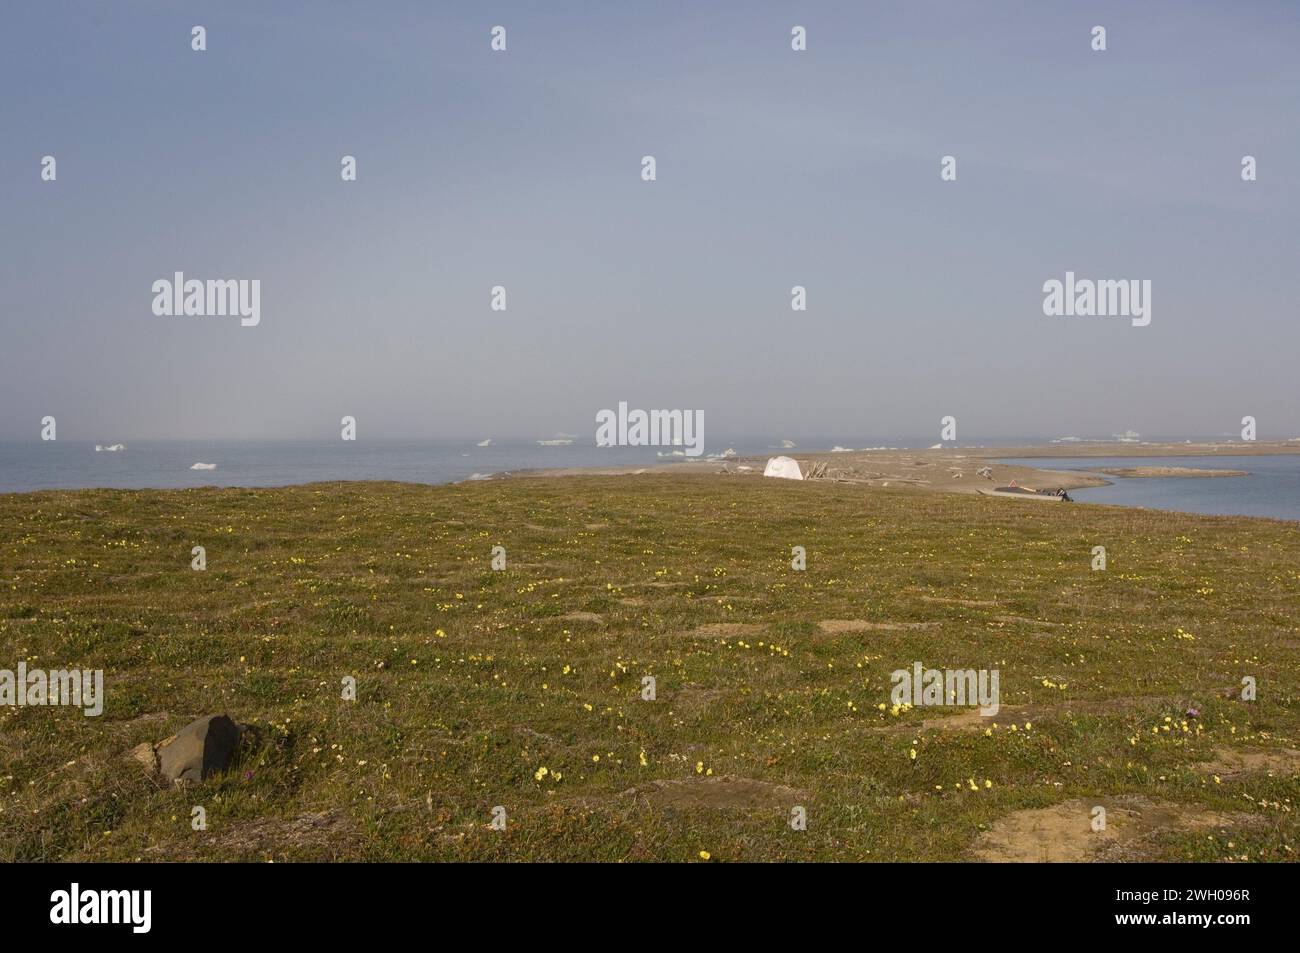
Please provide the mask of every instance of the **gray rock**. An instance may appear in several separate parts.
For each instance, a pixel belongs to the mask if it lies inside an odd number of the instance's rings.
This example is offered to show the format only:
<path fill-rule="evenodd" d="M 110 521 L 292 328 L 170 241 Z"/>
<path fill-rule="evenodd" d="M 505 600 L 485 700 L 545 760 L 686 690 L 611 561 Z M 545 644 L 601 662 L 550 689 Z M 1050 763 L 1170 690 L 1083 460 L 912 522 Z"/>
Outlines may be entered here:
<path fill-rule="evenodd" d="M 241 728 L 225 714 L 203 716 L 186 726 L 175 735 L 159 744 L 156 749 L 159 769 L 165 778 L 178 783 L 201 781 L 228 768 L 238 748 Z"/>

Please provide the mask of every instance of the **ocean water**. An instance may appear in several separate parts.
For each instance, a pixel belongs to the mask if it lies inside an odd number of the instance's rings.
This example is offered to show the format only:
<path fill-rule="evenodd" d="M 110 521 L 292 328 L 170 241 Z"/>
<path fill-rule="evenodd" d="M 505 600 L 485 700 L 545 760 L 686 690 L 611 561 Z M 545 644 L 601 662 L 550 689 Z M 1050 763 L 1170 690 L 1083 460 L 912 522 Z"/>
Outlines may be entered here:
<path fill-rule="evenodd" d="M 0 493 L 60 488 L 176 488 L 210 486 L 275 486 L 339 480 L 382 480 L 436 484 L 522 470 L 576 467 L 643 466 L 671 463 L 656 454 L 673 448 L 651 447 L 597 447 L 591 433 L 566 446 L 547 447 L 530 440 L 495 440 L 490 448 L 477 447 L 474 440 L 445 440 L 209 441 L 127 442 L 124 451 L 96 452 L 93 443 L 63 440 L 0 443 Z M 732 448 L 740 455 L 782 454 L 780 438 L 740 438 L 733 440 L 709 437 L 705 447 L 706 455 Z M 878 440 L 849 442 L 818 438 L 817 442 L 796 441 L 800 447 L 863 446 L 920 447 L 928 443 Z M 215 470 L 190 470 L 195 462 L 216 463 Z"/>
<path fill-rule="evenodd" d="M 597 448 L 593 445 L 540 446 L 533 442 L 505 442 L 480 449 L 473 441 L 211 441 L 130 442 L 119 452 L 96 452 L 93 444 L 60 440 L 42 443 L 0 443 L 0 491 L 9 492 L 54 488 L 174 488 L 212 486 L 267 487 L 325 481 L 382 480 L 434 484 L 459 481 L 482 475 L 532 468 L 647 465 L 663 462 L 654 448 Z M 195 462 L 217 464 L 213 470 L 190 470 Z"/>
<path fill-rule="evenodd" d="M 1300 455 L 1256 456 L 1211 456 L 1159 457 L 1013 458 L 1003 458 L 1002 462 L 1049 469 L 1093 471 L 1106 467 L 1177 466 L 1248 471 L 1249 476 L 1214 478 L 1129 478 L 1097 474 L 1112 481 L 1112 485 L 1070 490 L 1070 496 L 1079 501 L 1217 515 L 1238 515 L 1300 520 Z"/>

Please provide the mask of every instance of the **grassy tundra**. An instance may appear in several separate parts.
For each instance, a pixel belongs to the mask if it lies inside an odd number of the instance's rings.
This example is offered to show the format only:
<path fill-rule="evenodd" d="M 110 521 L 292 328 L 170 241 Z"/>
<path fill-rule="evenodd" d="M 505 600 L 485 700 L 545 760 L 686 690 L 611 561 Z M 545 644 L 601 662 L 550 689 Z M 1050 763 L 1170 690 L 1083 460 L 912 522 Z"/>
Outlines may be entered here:
<path fill-rule="evenodd" d="M 83 491 L 0 496 L 0 668 L 103 668 L 107 695 L 102 717 L 55 707 L 0 708 L 0 860 L 924 860 L 1077 858 L 1295 861 L 1300 847 L 1300 675 L 1300 536 L 1290 523 L 739 478 L 648 475 L 483 482 L 449 486 L 327 484 L 271 490 Z M 128 756 L 138 743 L 163 739 L 200 714 L 223 712 L 253 727 L 235 769 L 187 790 L 162 786 Z M 892 707 L 890 673 L 918 661 L 935 668 L 999 670 L 1002 712 L 987 720 L 968 709 Z M 190 569 L 192 546 L 206 547 L 208 570 Z M 1257 679 L 1257 701 L 1240 699 L 1243 675 Z M 791 569 L 792 546 L 807 548 L 807 571 Z M 1096 545 L 1107 547 L 1108 569 L 1091 571 Z M 490 568 L 494 545 L 506 547 L 506 570 Z M 344 676 L 356 677 L 357 700 L 342 700 Z M 193 806 L 205 807 L 207 830 L 192 830 Z M 793 807 L 806 808 L 807 830 L 791 828 Z M 641 700 L 645 675 L 656 678 L 656 700 Z M 506 830 L 490 828 L 495 806 L 506 808 Z M 1093 830 L 1095 807 L 1106 808 L 1106 830 Z"/>

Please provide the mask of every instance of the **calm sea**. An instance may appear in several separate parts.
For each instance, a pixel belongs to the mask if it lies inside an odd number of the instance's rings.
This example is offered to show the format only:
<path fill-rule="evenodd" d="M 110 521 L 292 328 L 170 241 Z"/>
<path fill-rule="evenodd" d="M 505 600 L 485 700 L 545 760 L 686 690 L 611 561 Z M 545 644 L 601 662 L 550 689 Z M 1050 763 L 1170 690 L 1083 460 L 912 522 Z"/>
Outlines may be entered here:
<path fill-rule="evenodd" d="M 129 442 L 121 452 L 96 452 L 94 444 L 67 440 L 0 443 L 0 492 L 21 492 L 57 488 L 172 488 L 210 486 L 275 486 L 339 480 L 382 480 L 435 484 L 459 481 L 479 476 L 540 468 L 651 466 L 673 460 L 657 455 L 664 447 L 596 447 L 591 433 L 565 446 L 541 446 L 534 440 L 503 440 L 481 448 L 473 440 L 385 440 L 157 442 Z M 780 454 L 781 439 L 751 437 L 732 440 L 708 437 L 705 454 L 719 453 L 729 447 L 741 455 Z M 844 442 L 849 446 L 889 446 L 909 448 L 925 446 L 925 441 Z M 819 437 L 816 442 L 798 440 L 799 447 L 833 447 L 837 441 Z M 190 470 L 196 462 L 217 464 L 213 470 Z"/>
<path fill-rule="evenodd" d="M 1050 469 L 1093 471 L 1108 467 L 1177 466 L 1248 471 L 1249 476 L 1214 478 L 1128 478 L 1097 474 L 1113 482 L 1108 486 L 1070 490 L 1070 495 L 1078 501 L 1153 508 L 1216 515 L 1245 515 L 1300 520 L 1300 455 L 1258 456 L 1220 456 L 1157 457 L 1015 458 L 1003 462 Z"/>

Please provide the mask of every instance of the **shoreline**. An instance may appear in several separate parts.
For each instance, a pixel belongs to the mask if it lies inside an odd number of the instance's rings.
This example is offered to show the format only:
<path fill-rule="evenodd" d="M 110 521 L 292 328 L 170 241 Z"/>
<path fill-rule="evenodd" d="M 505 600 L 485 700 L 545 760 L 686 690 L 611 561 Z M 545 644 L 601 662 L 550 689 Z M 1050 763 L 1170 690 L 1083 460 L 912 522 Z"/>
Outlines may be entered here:
<path fill-rule="evenodd" d="M 454 485 L 520 479 L 641 475 L 761 477 L 767 461 L 775 456 L 789 456 L 797 461 L 806 480 L 968 495 L 1012 483 L 1034 490 L 1072 490 L 1115 485 L 1115 479 L 1171 478 L 1192 479 L 1250 475 L 1250 471 L 1203 466 L 1192 467 L 1160 466 L 1123 467 L 1113 464 L 1091 470 L 1028 465 L 1025 460 L 1100 458 L 1258 457 L 1300 455 L 1300 440 L 1264 442 L 1179 442 L 1123 443 L 1094 441 L 1068 444 L 983 445 L 936 448 L 882 448 L 855 450 L 802 450 L 798 448 L 773 448 L 762 454 L 737 455 L 727 458 L 676 458 L 608 466 L 590 465 L 527 468 L 476 473 L 469 477 L 434 481 L 390 479 L 315 479 L 302 482 L 123 487 L 105 486 L 71 486 L 5 490 L 0 497 L 48 492 L 237 489 L 265 489 L 346 482 L 358 485 L 396 483 L 418 486 Z M 1098 501 L 1097 505 L 1144 507 Z"/>
<path fill-rule="evenodd" d="M 758 456 L 747 455 L 721 459 L 664 462 L 638 466 L 543 468 L 490 475 L 489 480 L 548 477 L 637 475 L 647 473 L 714 474 L 721 476 L 761 477 L 768 458 L 784 455 L 797 461 L 807 480 L 967 494 L 1012 482 L 1036 490 L 1074 489 L 1113 485 L 1102 473 L 1129 479 L 1157 477 L 1206 478 L 1249 475 L 1249 471 L 1190 467 L 1100 468 L 1096 471 L 1066 470 L 1001 463 L 1001 459 L 1070 459 L 1082 457 L 1163 457 L 1300 455 L 1300 444 L 1291 441 L 1259 443 L 1124 443 L 1084 442 L 1066 445 L 1048 445 L 830 451 L 805 451 L 795 448 Z M 988 468 L 989 476 L 979 476 L 980 468 Z"/>

